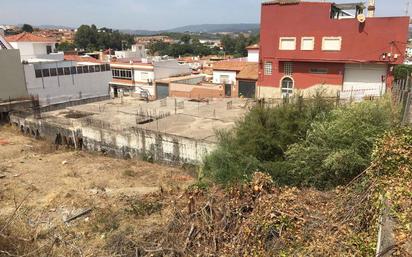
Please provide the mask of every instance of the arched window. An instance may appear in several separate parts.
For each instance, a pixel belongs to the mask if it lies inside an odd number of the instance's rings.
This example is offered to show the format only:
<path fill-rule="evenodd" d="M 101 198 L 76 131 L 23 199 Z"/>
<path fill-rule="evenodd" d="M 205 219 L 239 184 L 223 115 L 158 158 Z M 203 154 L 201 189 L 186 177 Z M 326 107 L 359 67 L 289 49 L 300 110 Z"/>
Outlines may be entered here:
<path fill-rule="evenodd" d="M 290 77 L 286 77 L 282 80 L 281 89 L 282 96 L 288 96 L 293 94 L 293 81 Z"/>

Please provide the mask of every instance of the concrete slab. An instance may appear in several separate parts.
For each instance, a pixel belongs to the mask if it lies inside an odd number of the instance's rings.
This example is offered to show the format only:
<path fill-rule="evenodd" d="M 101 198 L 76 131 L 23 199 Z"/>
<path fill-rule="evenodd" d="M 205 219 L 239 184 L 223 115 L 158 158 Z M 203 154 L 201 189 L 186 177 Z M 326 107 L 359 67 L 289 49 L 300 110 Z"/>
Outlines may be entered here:
<path fill-rule="evenodd" d="M 215 130 L 232 128 L 237 120 L 243 117 L 248 109 L 247 100 L 241 99 L 220 99 L 207 102 L 198 102 L 180 98 L 168 98 L 161 100 L 147 103 L 131 97 L 125 97 L 122 99 L 116 99 L 82 105 L 71 107 L 61 110 L 41 114 L 44 119 L 58 123 L 62 123 L 66 125 L 70 123 L 77 124 L 87 121 L 100 124 L 104 123 L 114 130 L 123 130 L 133 128 L 140 128 L 180 136 L 196 139 L 206 140 L 216 142 Z M 228 110 L 228 103 L 232 103 L 231 108 Z"/>

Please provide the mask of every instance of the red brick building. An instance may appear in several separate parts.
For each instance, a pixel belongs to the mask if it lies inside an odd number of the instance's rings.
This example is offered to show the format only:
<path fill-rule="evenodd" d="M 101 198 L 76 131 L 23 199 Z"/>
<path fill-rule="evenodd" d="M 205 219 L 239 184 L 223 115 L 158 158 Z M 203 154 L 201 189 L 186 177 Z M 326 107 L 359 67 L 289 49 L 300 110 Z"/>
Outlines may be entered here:
<path fill-rule="evenodd" d="M 262 3 L 259 72 L 257 92 L 257 97 L 275 98 L 300 91 L 307 95 L 312 93 L 320 87 L 326 89 L 327 93 L 335 95 L 339 90 L 344 97 L 352 96 L 357 97 L 382 94 L 393 78 L 392 73 L 394 65 L 403 63 L 405 56 L 406 45 L 408 37 L 409 17 L 365 17 L 367 7 L 362 4 L 338 4 L 319 2 L 302 2 L 295 0 L 279 0 Z"/>

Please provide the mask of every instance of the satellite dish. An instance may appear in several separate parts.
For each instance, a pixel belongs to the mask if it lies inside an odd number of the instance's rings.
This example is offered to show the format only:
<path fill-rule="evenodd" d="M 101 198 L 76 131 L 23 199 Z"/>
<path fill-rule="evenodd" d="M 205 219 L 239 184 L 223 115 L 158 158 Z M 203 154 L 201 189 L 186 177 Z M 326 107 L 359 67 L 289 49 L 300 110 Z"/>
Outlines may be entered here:
<path fill-rule="evenodd" d="M 358 16 L 357 14 L 357 19 L 360 23 L 364 23 L 366 20 L 366 16 L 363 14 L 359 14 Z"/>

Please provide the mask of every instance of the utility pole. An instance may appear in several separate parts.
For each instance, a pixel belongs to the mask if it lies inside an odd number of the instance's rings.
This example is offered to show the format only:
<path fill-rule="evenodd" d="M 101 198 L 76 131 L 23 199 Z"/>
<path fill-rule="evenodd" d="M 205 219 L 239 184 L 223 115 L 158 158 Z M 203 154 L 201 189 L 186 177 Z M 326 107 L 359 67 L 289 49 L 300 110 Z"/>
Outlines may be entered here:
<path fill-rule="evenodd" d="M 410 2 L 410 0 L 406 0 L 405 15 L 408 16 L 409 16 Z"/>

